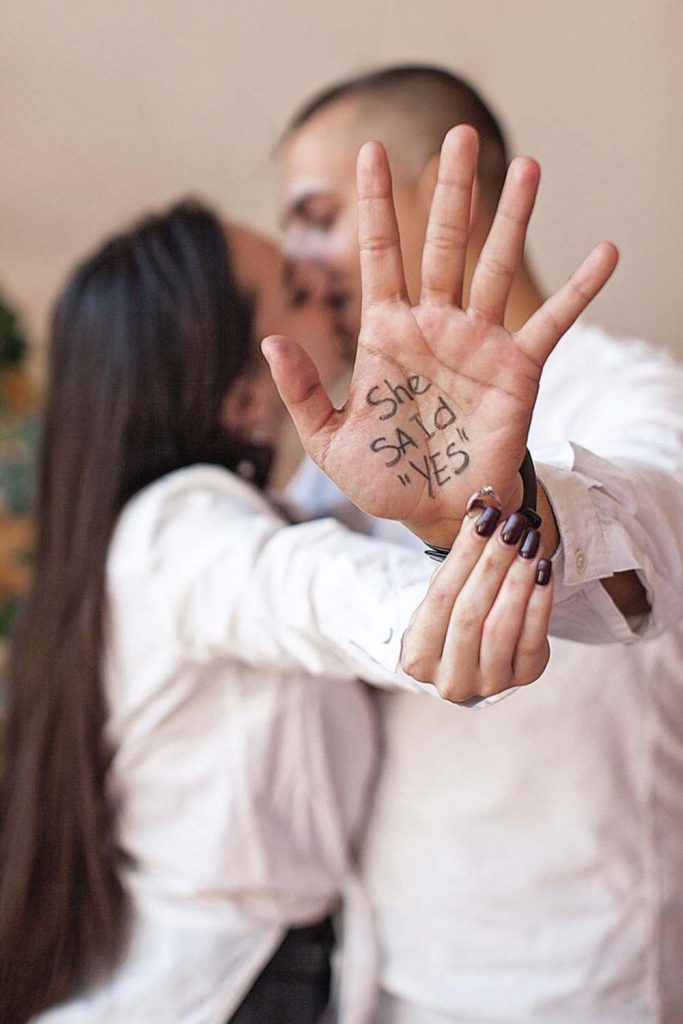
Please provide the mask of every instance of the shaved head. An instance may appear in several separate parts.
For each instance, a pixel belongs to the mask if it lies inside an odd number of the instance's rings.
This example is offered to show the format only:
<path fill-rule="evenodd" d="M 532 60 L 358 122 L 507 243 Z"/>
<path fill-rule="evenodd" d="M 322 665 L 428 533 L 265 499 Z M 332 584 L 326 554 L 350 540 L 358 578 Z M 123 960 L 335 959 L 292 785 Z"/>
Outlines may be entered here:
<path fill-rule="evenodd" d="M 507 148 L 502 130 L 494 115 L 471 85 L 448 71 L 427 66 L 405 65 L 390 68 L 349 79 L 330 87 L 311 99 L 295 114 L 282 136 L 281 145 L 286 144 L 302 127 L 336 106 L 349 134 L 348 143 L 359 144 L 369 138 L 378 138 L 386 147 L 396 176 L 408 182 L 417 180 L 432 157 L 438 153 L 447 131 L 456 124 L 468 123 L 478 131 L 480 138 L 478 179 L 482 200 L 489 206 L 495 205 L 502 187 L 508 162 Z"/>
<path fill-rule="evenodd" d="M 506 174 L 508 160 L 504 136 L 494 116 L 475 90 L 459 77 L 437 68 L 410 65 L 385 69 L 341 82 L 310 99 L 293 117 L 281 137 L 277 152 L 280 175 L 280 217 L 288 266 L 304 291 L 317 296 L 332 309 L 342 350 L 352 354 L 360 323 L 361 295 L 357 232 L 356 159 L 361 144 L 373 139 L 383 143 L 391 162 L 394 204 L 399 227 L 403 263 L 409 296 L 416 302 L 420 291 L 422 248 L 436 177 L 439 150 L 449 129 L 459 124 L 469 124 L 477 130 L 480 142 L 465 284 L 493 218 Z"/>

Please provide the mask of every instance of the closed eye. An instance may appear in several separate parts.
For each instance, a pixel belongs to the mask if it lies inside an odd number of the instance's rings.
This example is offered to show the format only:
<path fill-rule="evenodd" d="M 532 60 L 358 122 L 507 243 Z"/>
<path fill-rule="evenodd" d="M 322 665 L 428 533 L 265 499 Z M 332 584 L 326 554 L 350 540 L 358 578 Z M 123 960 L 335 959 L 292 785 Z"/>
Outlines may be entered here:
<path fill-rule="evenodd" d="M 283 226 L 285 230 L 297 224 L 301 227 L 311 228 L 318 231 L 327 232 L 334 226 L 337 214 L 336 206 L 332 205 L 329 199 L 317 193 L 310 193 L 302 196 L 293 203 L 283 219 Z"/>

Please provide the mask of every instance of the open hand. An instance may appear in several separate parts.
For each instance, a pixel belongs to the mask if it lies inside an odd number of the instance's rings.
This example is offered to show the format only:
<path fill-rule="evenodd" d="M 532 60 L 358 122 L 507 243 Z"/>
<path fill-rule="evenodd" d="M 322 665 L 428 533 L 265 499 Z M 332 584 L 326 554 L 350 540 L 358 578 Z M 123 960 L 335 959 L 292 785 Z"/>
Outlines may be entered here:
<path fill-rule="evenodd" d="M 503 325 L 506 303 L 520 261 L 541 171 L 534 160 L 522 157 L 512 161 L 495 218 L 473 275 L 467 310 L 461 304 L 479 138 L 473 128 L 458 125 L 444 140 L 423 252 L 421 296 L 417 306 L 411 307 L 407 295 L 387 157 L 380 143 L 368 143 L 360 150 L 357 167 L 358 225 L 362 289 L 362 323 L 349 398 L 339 411 L 333 407 L 310 357 L 294 342 L 278 336 L 264 340 L 263 348 L 279 392 L 292 417 L 306 452 L 360 508 L 375 516 L 400 520 L 427 542 L 447 547 L 453 541 L 470 494 L 483 485 L 494 486 L 507 513 L 520 506 L 522 490 L 519 474 L 542 368 L 555 344 L 611 276 L 619 256 L 609 242 L 596 246 L 568 281 L 513 335 Z"/>

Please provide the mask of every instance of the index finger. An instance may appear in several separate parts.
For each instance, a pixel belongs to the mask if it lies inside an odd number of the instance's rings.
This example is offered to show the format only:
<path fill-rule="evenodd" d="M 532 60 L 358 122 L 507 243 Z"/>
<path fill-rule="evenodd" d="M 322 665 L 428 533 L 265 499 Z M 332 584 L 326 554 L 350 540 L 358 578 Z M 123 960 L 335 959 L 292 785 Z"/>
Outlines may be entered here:
<path fill-rule="evenodd" d="M 388 159 L 383 146 L 378 142 L 368 142 L 360 149 L 357 162 L 358 234 L 362 292 L 362 304 L 364 309 L 383 302 L 407 300 L 407 295 L 398 228 L 393 199 L 391 174 Z"/>
<path fill-rule="evenodd" d="M 449 554 L 433 575 L 425 597 L 416 611 L 404 636 L 402 664 L 405 671 L 416 678 L 415 671 L 428 677 L 432 676 L 442 655 L 443 647 L 454 604 L 458 595 L 478 561 L 487 544 L 487 540 L 499 521 L 500 515 L 496 510 L 491 509 L 474 519 L 465 518 Z"/>

